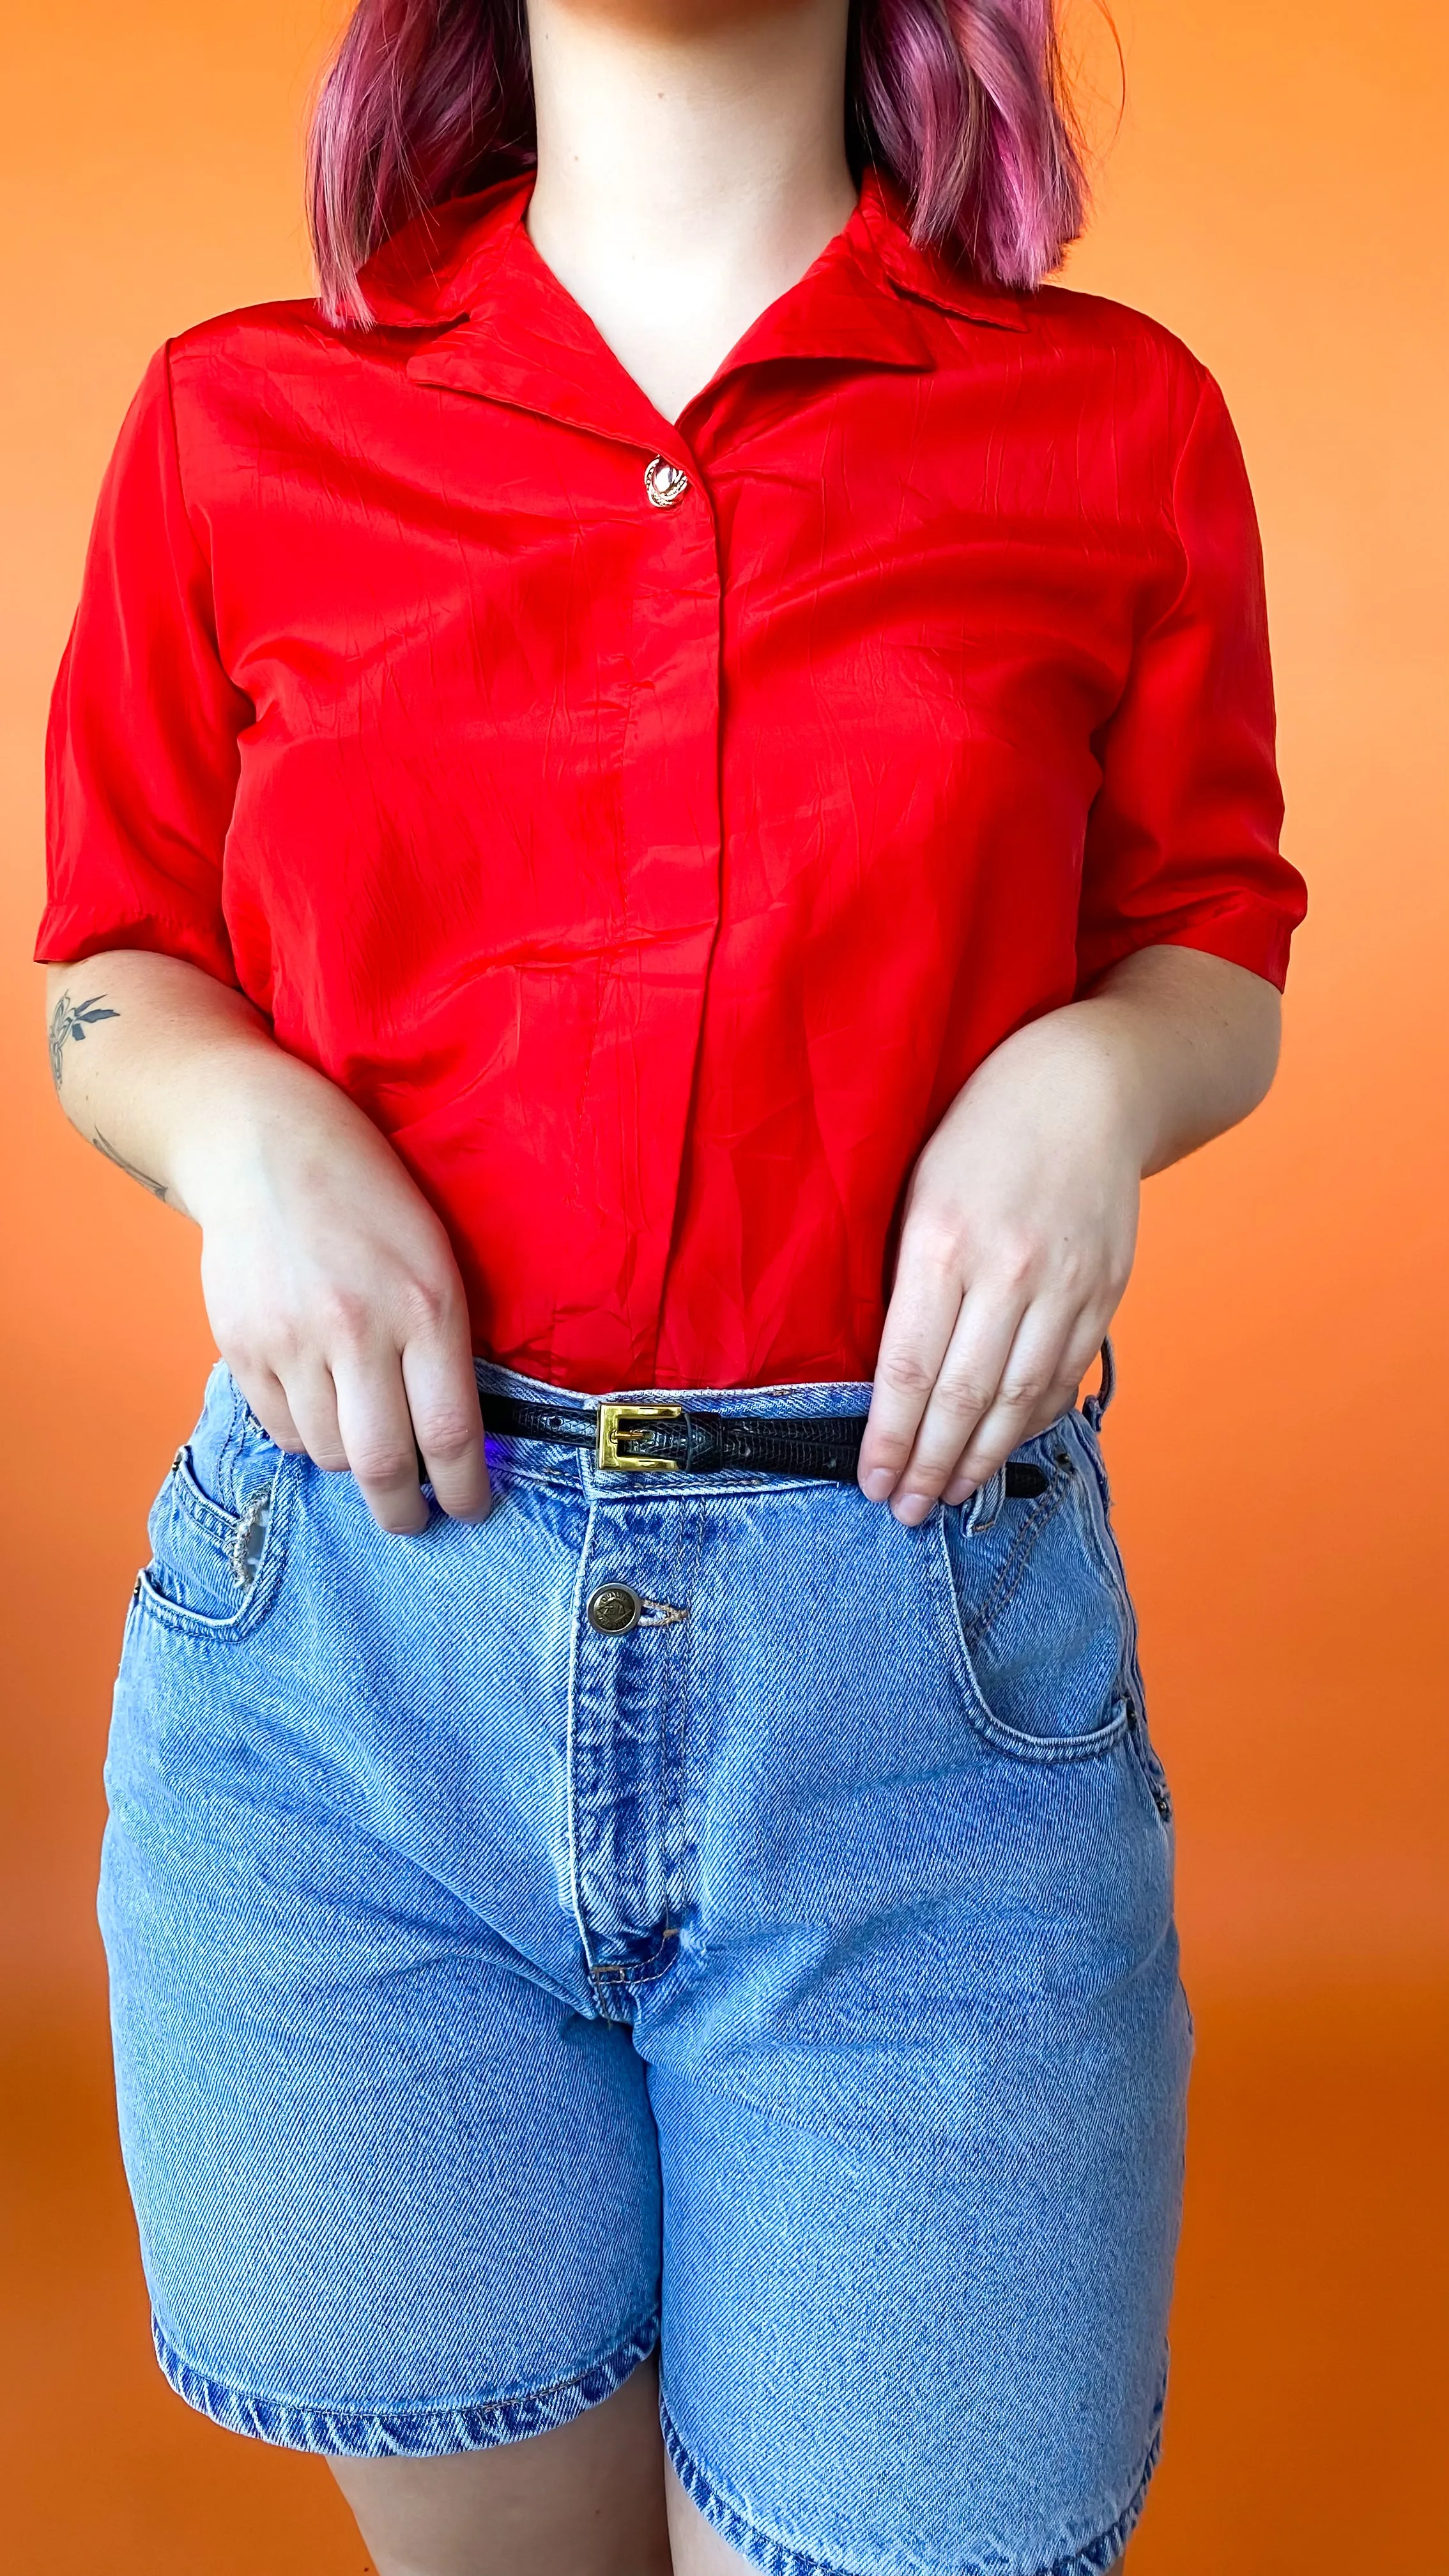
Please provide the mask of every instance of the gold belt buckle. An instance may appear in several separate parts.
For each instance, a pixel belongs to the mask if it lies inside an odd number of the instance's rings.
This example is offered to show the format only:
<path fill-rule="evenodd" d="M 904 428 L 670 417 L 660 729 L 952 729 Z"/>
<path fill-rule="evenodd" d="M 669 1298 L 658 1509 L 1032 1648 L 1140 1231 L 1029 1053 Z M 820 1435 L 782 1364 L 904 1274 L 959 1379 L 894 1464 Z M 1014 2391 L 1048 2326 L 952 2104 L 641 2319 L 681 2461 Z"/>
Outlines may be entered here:
<path fill-rule="evenodd" d="M 657 1404 L 602 1403 L 598 1406 L 597 1427 L 597 1463 L 601 1469 L 640 1471 L 680 1469 L 681 1461 L 665 1456 L 632 1454 L 620 1444 L 631 1439 L 631 1425 L 655 1420 L 682 1418 L 683 1409 L 680 1405 Z"/>

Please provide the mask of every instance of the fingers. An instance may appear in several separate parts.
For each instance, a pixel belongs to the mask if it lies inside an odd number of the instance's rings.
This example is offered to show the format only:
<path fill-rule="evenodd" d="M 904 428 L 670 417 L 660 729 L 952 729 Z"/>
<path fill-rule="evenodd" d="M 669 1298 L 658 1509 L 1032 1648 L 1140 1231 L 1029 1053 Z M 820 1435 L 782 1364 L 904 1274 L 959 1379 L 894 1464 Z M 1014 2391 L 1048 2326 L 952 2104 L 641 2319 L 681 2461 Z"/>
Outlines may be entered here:
<path fill-rule="evenodd" d="M 430 1516 L 420 1486 L 419 1458 L 441 1508 L 452 1517 L 482 1519 L 490 1506 L 482 1421 L 465 1308 L 461 1298 L 414 1282 L 402 1324 L 402 1345 L 369 1354 L 366 1366 L 334 1364 L 339 1430 L 347 1461 L 381 1527 L 399 1533 L 421 1531 Z"/>
<path fill-rule="evenodd" d="M 912 1450 L 962 1309 L 960 1270 L 944 1249 L 920 1248 L 909 1232 L 902 1246 L 901 1265 L 885 1321 L 858 1470 L 860 1487 L 870 1500 L 881 1501 L 892 1495 Z M 999 1366 L 982 1395 L 983 1406 L 997 1382 Z"/>
<path fill-rule="evenodd" d="M 980 1417 L 941 1488 L 944 1499 L 954 1503 L 964 1500 L 1002 1466 L 1015 1448 L 1044 1429 L 1075 1402 L 1077 1391 L 1100 1344 L 1103 1327 L 1095 1316 L 1043 1305 L 1029 1309 L 1012 1342 L 993 1401 Z"/>
<path fill-rule="evenodd" d="M 892 1354 L 891 1378 L 863 1443 L 860 1482 L 871 1499 L 889 1498 L 893 1515 L 910 1527 L 924 1521 L 940 1498 L 958 1504 L 996 1472 L 1012 1452 L 1069 1408 L 1100 1344 L 1103 1323 L 1097 1313 L 1049 1296 L 1026 1301 L 1019 1290 L 982 1286 L 967 1293 L 932 1378 L 928 1342 Z"/>
<path fill-rule="evenodd" d="M 997 1401 L 1003 1370 L 1018 1329 L 1022 1305 L 1017 1294 L 1005 1299 L 985 1289 L 971 1292 L 964 1301 L 900 1468 L 890 1502 L 896 1517 L 913 1526 L 925 1518 L 940 1495 L 980 1421 Z"/>
<path fill-rule="evenodd" d="M 486 1516 L 491 1500 L 479 1396 L 466 1324 L 457 1317 L 435 1334 L 409 1343 L 402 1353 L 402 1377 L 416 1441 L 440 1507 L 452 1518 L 478 1521 Z"/>
<path fill-rule="evenodd" d="M 342 1363 L 334 1366 L 338 1428 L 345 1460 L 381 1528 L 397 1534 L 416 1533 L 426 1526 L 430 1512 L 421 1491 L 415 1439 L 398 1352 L 394 1351 L 365 1369 Z"/>
<path fill-rule="evenodd" d="M 330 1371 L 320 1359 L 304 1354 L 282 1360 L 284 1400 L 299 1436 L 301 1446 L 319 1467 L 335 1472 L 346 1470 L 348 1460 L 338 1421 L 336 1388 Z"/>
<path fill-rule="evenodd" d="M 482 1419 L 464 1309 L 432 1299 L 402 1349 L 362 1308 L 333 1316 L 322 1349 L 291 1353 L 274 1369 L 256 1361 L 233 1363 L 233 1374 L 259 1422 L 281 1448 L 304 1453 L 327 1472 L 352 1472 L 379 1526 L 395 1534 L 417 1533 L 430 1519 L 420 1480 L 427 1476 L 441 1509 L 453 1518 L 482 1519 L 490 1502 Z"/>
<path fill-rule="evenodd" d="M 280 1448 L 292 1454 L 304 1453 L 306 1444 L 297 1426 L 280 1379 L 268 1368 L 238 1360 L 228 1360 L 232 1376 L 253 1415 L 270 1439 Z"/>

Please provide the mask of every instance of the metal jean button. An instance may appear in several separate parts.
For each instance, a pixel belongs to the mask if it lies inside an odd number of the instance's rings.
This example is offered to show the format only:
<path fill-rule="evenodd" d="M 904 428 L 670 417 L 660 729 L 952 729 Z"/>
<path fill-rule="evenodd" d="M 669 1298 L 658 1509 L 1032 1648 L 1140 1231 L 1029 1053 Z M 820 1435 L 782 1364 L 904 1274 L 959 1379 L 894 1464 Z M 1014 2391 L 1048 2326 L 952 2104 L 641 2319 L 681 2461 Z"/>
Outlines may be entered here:
<path fill-rule="evenodd" d="M 597 1586 L 586 1601 L 586 1618 L 596 1631 L 607 1636 L 617 1636 L 627 1633 L 638 1624 L 644 1606 L 641 1598 L 631 1586 L 617 1581 Z"/>

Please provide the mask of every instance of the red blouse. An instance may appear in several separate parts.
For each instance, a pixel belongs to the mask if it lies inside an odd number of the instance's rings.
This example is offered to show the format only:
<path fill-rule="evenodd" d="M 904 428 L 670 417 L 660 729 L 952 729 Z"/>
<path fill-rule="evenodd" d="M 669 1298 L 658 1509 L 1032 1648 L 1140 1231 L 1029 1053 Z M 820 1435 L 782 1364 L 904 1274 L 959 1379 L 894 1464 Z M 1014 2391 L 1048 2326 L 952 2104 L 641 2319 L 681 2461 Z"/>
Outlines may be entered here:
<path fill-rule="evenodd" d="M 887 192 L 868 180 L 859 209 L 805 277 L 755 324 L 674 426 L 658 415 L 530 245 L 519 182 L 414 223 L 369 264 L 374 331 L 330 329 L 309 302 L 265 305 L 198 326 L 156 356 L 125 425 L 101 498 L 77 619 L 55 692 L 50 743 L 50 893 L 36 954 L 68 962 L 115 946 L 167 951 L 240 988 L 269 1016 L 279 1042 L 342 1085 L 384 1130 L 452 1232 L 479 1351 L 581 1391 L 870 1376 L 903 1181 L 954 1093 L 1002 1037 L 1148 943 L 1200 947 L 1280 983 L 1303 888 L 1276 851 L 1280 811 L 1258 535 L 1239 450 L 1215 383 L 1172 336 L 1137 314 L 1074 292 L 995 293 L 912 246 Z"/>

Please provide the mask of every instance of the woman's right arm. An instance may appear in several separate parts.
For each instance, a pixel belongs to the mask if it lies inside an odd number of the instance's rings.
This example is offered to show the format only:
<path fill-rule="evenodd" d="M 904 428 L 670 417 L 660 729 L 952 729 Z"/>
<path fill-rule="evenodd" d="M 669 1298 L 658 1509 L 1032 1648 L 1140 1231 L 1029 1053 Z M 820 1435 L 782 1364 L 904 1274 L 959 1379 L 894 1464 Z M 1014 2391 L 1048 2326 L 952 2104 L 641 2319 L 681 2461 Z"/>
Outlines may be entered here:
<path fill-rule="evenodd" d="M 276 1442 L 330 1470 L 351 1469 L 382 1528 L 417 1532 L 428 1520 L 416 1462 L 419 1450 L 441 1507 L 454 1518 L 479 1519 L 488 1511 L 488 1482 L 464 1288 L 445 1229 L 378 1128 L 334 1083 L 281 1049 L 250 1002 L 200 969 L 167 955 L 122 948 L 47 969 L 51 1066 L 62 1107 L 79 1132 L 131 1176 L 202 1227 L 202 1287 L 216 1343 L 258 1419 Z"/>

